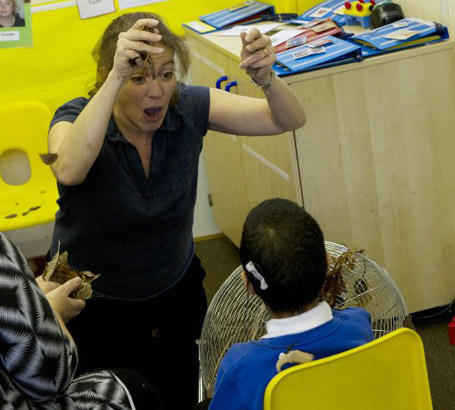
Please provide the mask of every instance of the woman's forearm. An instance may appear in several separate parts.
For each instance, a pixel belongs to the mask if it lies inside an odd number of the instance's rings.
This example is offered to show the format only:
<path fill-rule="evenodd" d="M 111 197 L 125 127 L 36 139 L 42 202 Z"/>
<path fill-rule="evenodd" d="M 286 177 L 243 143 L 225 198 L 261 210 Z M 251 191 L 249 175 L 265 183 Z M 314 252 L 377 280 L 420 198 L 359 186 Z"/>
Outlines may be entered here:
<path fill-rule="evenodd" d="M 268 105 L 273 122 L 279 126 L 284 131 L 290 131 L 304 126 L 306 122 L 306 118 L 304 110 L 298 98 L 291 89 L 282 79 L 276 77 L 272 79 L 271 86 L 263 89 Z"/>

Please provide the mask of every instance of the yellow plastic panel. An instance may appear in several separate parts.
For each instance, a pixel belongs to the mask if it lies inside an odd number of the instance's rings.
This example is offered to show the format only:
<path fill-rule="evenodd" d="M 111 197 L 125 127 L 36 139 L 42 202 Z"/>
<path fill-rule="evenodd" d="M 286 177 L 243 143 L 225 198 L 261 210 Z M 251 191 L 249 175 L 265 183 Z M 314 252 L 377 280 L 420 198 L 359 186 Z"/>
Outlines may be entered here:
<path fill-rule="evenodd" d="M 30 178 L 24 183 L 17 185 L 7 184 L 0 176 L 0 231 L 20 229 L 53 221 L 58 207 L 56 203 L 58 196 L 55 179 L 49 166 L 45 165 L 39 157 L 39 153 L 47 153 L 47 133 L 51 115 L 48 109 L 44 104 L 37 102 L 25 102 L 21 103 L 14 103 L 0 106 L 0 122 L 2 126 L 0 130 L 0 157 L 6 152 L 17 150 L 25 153 L 28 158 L 30 170 Z"/>

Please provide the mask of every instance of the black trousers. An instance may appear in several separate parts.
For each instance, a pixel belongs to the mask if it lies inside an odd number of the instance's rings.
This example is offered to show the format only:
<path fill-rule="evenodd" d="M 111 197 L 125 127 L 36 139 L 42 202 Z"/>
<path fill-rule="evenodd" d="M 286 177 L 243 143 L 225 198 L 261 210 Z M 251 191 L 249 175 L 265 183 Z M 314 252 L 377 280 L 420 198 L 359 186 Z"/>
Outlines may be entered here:
<path fill-rule="evenodd" d="M 95 297 L 89 300 L 84 310 L 68 323 L 68 327 L 75 340 L 79 354 L 78 374 L 97 369 L 127 368 L 137 371 L 157 390 L 164 402 L 167 410 L 188 410 L 193 408 L 197 400 L 198 366 L 198 352 L 196 341 L 199 337 L 207 307 L 206 295 L 202 283 L 205 273 L 198 258 L 195 255 L 188 271 L 176 286 L 164 294 L 146 301 L 121 301 Z"/>

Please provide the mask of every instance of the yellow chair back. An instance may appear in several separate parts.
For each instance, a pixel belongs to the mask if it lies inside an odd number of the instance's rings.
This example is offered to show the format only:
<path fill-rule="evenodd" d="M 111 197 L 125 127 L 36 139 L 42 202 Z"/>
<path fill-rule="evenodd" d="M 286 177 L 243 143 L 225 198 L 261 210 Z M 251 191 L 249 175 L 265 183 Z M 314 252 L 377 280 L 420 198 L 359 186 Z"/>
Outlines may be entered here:
<path fill-rule="evenodd" d="M 321 410 L 432 410 L 432 404 L 422 341 L 417 333 L 407 328 L 403 328 L 394 331 L 363 346 L 329 357 L 289 368 L 279 373 L 272 379 L 267 387 L 264 398 L 264 410 L 300 410 L 304 409 Z"/>
<path fill-rule="evenodd" d="M 35 101 L 0 105 L 0 159 L 6 157 L 11 153 L 18 151 L 26 155 L 30 171 L 30 178 L 25 182 L 18 184 L 12 184 L 5 181 L 0 172 L 0 231 L 6 231 L 25 228 L 54 221 L 58 207 L 56 203 L 58 196 L 55 179 L 49 166 L 44 164 L 40 159 L 39 154 L 47 153 L 47 137 L 51 116 L 49 109 L 42 103 Z"/>

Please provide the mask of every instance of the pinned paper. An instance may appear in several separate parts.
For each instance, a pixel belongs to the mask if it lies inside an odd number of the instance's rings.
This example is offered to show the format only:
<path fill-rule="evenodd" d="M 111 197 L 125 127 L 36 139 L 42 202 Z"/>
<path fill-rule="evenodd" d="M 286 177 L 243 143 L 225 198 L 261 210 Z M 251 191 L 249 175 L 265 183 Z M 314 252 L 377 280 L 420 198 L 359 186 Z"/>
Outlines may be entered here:
<path fill-rule="evenodd" d="M 288 29 L 290 30 L 282 30 L 276 33 L 269 37 L 271 41 L 271 45 L 275 47 L 275 46 L 284 42 L 302 33 L 302 31 L 300 30 Z"/>
<path fill-rule="evenodd" d="M 286 48 L 288 49 L 299 46 L 305 44 L 307 40 L 307 36 L 303 35 L 304 36 L 301 36 L 293 38 L 286 42 Z"/>
<path fill-rule="evenodd" d="M 266 33 L 272 30 L 273 30 L 281 24 L 279 23 L 274 23 L 270 24 L 252 25 L 247 25 L 235 26 L 229 29 L 225 30 L 223 30 L 217 33 L 218 36 L 238 36 L 241 32 L 245 32 L 251 29 L 252 28 L 257 28 L 260 32 L 262 34 Z"/>
<path fill-rule="evenodd" d="M 23 47 L 32 47 L 31 9 L 31 5 L 29 0 L 16 0 L 16 8 L 13 8 L 11 2 L 11 7 L 6 7 L 2 15 L 5 21 L 0 27 L 0 48 Z"/>
<path fill-rule="evenodd" d="M 322 38 L 315 40 L 308 43 L 307 42 L 307 46 L 313 48 L 317 48 L 322 46 L 331 42 L 331 40 L 327 38 Z"/>
<path fill-rule="evenodd" d="M 79 13 L 81 19 L 84 19 L 98 16 L 110 13 L 115 12 L 115 6 L 113 0 L 76 0 Z"/>
<path fill-rule="evenodd" d="M 313 54 L 313 50 L 309 48 L 306 48 L 292 54 L 292 55 L 294 59 L 304 58 L 305 57 L 309 56 Z"/>
<path fill-rule="evenodd" d="M 315 48 L 304 48 L 298 51 L 293 53 L 292 55 L 294 59 L 298 59 L 310 56 L 316 54 L 321 54 L 326 52 L 326 51 L 324 47 L 317 47 Z"/>
<path fill-rule="evenodd" d="M 310 17 L 315 18 L 320 18 L 333 11 L 332 10 L 331 8 L 326 8 L 322 7 L 320 8 L 310 15 Z"/>
<path fill-rule="evenodd" d="M 402 29 L 394 32 L 389 33 L 383 36 L 384 38 L 396 40 L 406 40 L 420 33 L 418 32 L 420 31 L 406 29 Z"/>

